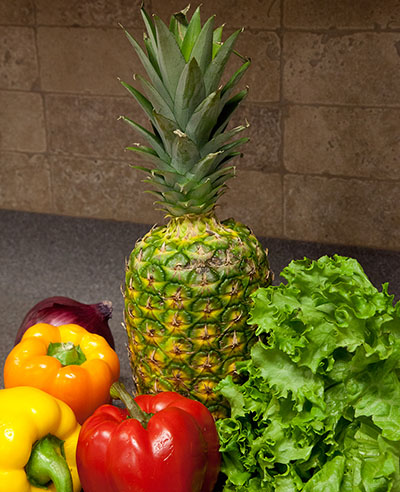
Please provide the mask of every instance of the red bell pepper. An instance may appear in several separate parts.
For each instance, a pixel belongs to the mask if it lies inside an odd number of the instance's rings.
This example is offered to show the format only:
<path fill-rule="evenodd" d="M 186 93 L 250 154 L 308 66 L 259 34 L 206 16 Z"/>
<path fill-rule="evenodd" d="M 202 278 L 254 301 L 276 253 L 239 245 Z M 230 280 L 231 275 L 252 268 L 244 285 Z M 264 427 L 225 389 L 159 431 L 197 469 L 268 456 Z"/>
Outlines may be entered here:
<path fill-rule="evenodd" d="M 126 409 L 111 405 L 104 405 L 97 409 L 83 424 L 78 441 L 76 459 L 82 486 L 85 492 L 176 492 L 211 492 L 216 482 L 220 467 L 219 441 L 213 417 L 204 405 L 174 392 L 163 392 L 156 395 L 140 395 L 134 399 L 125 389 L 121 383 L 114 383 L 111 388 L 112 398 L 119 398 L 125 403 Z"/>

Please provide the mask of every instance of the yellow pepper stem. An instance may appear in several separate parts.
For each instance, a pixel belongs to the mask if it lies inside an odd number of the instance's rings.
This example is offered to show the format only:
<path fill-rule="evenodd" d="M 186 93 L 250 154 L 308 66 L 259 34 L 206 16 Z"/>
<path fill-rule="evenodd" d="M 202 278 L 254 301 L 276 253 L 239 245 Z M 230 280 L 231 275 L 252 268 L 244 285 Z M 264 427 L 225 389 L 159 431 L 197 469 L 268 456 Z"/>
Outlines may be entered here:
<path fill-rule="evenodd" d="M 63 441 L 53 435 L 49 434 L 34 444 L 29 460 L 25 468 L 28 479 L 32 485 L 41 488 L 48 488 L 51 483 L 53 483 L 57 492 L 73 492 L 73 486 L 71 473 L 65 458 L 63 447 Z"/>

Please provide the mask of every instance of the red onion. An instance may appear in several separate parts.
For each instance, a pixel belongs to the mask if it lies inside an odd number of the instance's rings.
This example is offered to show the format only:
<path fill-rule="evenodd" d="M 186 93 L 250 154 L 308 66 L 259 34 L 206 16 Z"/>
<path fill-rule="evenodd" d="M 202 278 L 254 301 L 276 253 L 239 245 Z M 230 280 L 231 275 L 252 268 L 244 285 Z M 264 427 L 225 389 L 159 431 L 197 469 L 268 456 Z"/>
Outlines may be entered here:
<path fill-rule="evenodd" d="M 44 299 L 31 308 L 25 316 L 17 333 L 15 344 L 19 343 L 23 335 L 28 328 L 33 325 L 41 322 L 51 324 L 55 326 L 72 323 L 80 325 L 91 333 L 95 333 L 104 337 L 112 348 L 115 349 L 115 345 L 113 336 L 109 327 L 108 322 L 112 315 L 112 303 L 109 301 L 105 301 L 95 304 L 85 304 L 66 297 L 57 296 Z"/>

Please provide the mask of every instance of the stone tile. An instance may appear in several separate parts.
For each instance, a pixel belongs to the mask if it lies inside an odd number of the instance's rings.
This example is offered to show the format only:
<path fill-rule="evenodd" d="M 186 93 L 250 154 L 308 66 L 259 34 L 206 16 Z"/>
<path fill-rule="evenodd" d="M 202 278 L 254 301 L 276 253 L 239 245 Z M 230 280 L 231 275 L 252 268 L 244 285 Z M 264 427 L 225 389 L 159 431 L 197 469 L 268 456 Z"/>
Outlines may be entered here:
<path fill-rule="evenodd" d="M 5 150 L 15 150 L 25 152 L 44 152 L 46 149 L 46 136 L 44 122 L 44 111 L 42 98 L 39 94 L 14 91 L 0 91 L 0 106 L 1 110 L 0 127 L 0 149 Z"/>
<path fill-rule="evenodd" d="M 280 27 L 280 2 L 273 0 L 247 0 L 245 8 L 241 0 L 220 0 L 216 2 L 213 0 L 203 0 L 201 3 L 201 9 L 203 22 L 209 17 L 216 14 L 216 25 L 226 24 L 227 28 L 234 27 L 234 28 L 275 29 Z M 170 0 L 166 3 L 165 0 L 152 0 L 152 12 L 160 16 L 165 22 L 169 22 L 171 14 L 179 11 L 187 5 L 178 0 Z M 189 12 L 189 18 L 199 3 L 192 4 L 192 8 Z"/>
<path fill-rule="evenodd" d="M 232 123 L 229 125 L 233 127 L 240 125 L 244 125 L 247 120 L 251 126 L 242 132 L 241 136 L 247 136 L 251 140 L 241 148 L 245 157 L 239 161 L 236 160 L 237 166 L 247 170 L 266 172 L 272 172 L 280 168 L 281 162 L 280 158 L 281 150 L 280 111 L 278 107 L 249 103 L 244 102 L 242 106 L 237 110 L 237 114 L 232 117 Z"/>
<path fill-rule="evenodd" d="M 276 33 L 263 31 L 254 32 L 246 30 L 239 35 L 235 48 L 242 56 L 249 57 L 252 62 L 246 73 L 238 84 L 238 88 L 249 87 L 248 100 L 256 102 L 280 102 L 280 40 Z M 224 78 L 227 79 L 233 74 L 235 70 L 241 66 L 242 61 L 233 53 L 226 69 L 226 74 Z M 227 36 L 233 32 L 229 31 Z"/>
<path fill-rule="evenodd" d="M 133 48 L 127 39 L 122 29 L 66 28 L 44 27 L 38 29 L 38 45 L 40 61 L 42 87 L 44 91 L 115 95 L 127 93 L 117 79 L 120 78 L 128 83 L 132 83 L 132 77 L 135 72 L 143 74 L 144 72 L 139 63 Z M 142 34 L 136 33 L 140 40 Z M 135 32 L 130 33 L 135 36 Z"/>
<path fill-rule="evenodd" d="M 52 155 L 50 161 L 52 166 L 54 197 L 56 213 L 67 215 L 120 220 L 142 223 L 149 223 L 162 222 L 163 214 L 155 209 L 153 203 L 155 199 L 153 195 L 143 192 L 147 188 L 143 182 L 144 174 L 131 168 L 127 162 L 99 159 L 93 159 L 72 156 Z"/>
<path fill-rule="evenodd" d="M 400 136 L 399 131 L 400 109 L 382 108 L 317 107 L 297 106 L 290 106 L 285 122 L 284 146 L 284 164 L 288 170 L 295 173 L 324 174 L 349 176 L 376 179 L 400 179 Z"/>
<path fill-rule="evenodd" d="M 3 25 L 34 25 L 34 9 L 33 0 L 0 0 L 0 24 Z"/>
<path fill-rule="evenodd" d="M 4 27 L 0 27 L 0 89 L 12 89 L 31 90 L 35 88 L 37 84 L 38 74 L 38 66 L 33 28 L 8 26 Z"/>
<path fill-rule="evenodd" d="M 284 0 L 283 21 L 285 27 L 293 28 L 314 29 L 329 29 L 333 28 L 360 29 L 398 29 L 400 26 L 400 2 L 397 0 L 386 0 L 382 2 L 378 2 L 375 0 L 352 1 L 342 0 L 332 1 L 310 0 Z"/>
<path fill-rule="evenodd" d="M 397 182 L 334 178 L 314 176 L 286 175 L 284 183 L 285 210 L 284 214 L 285 226 L 285 237 L 320 242 L 326 242 L 396 250 L 400 250 L 400 209 L 396 205 L 400 199 L 400 188 Z"/>
<path fill-rule="evenodd" d="M 112 26 L 116 27 L 120 23 L 127 27 L 134 26 L 138 27 L 142 25 L 140 10 L 141 0 L 88 0 L 71 3 L 64 0 L 35 0 L 37 12 L 37 24 L 42 25 L 75 26 Z"/>
<path fill-rule="evenodd" d="M 267 237 L 282 237 L 282 226 L 283 222 L 282 213 L 282 179 L 280 175 L 274 173 L 268 174 L 255 171 L 249 171 L 238 168 L 237 176 L 228 182 L 228 190 L 220 199 L 217 209 L 218 216 L 222 219 L 232 217 L 250 227 L 256 235 Z"/>
<path fill-rule="evenodd" d="M 41 212 L 46 213 L 52 211 L 50 184 L 50 170 L 49 165 L 45 156 L 40 154 L 30 154 L 6 152 L 0 152 L 0 208 L 21 210 L 33 212 Z"/>
<path fill-rule="evenodd" d="M 110 158 L 125 159 L 130 158 L 124 150 L 128 146 L 141 140 L 130 126 L 117 118 L 122 115 L 132 118 L 144 126 L 146 123 L 141 110 L 137 109 L 137 104 L 128 97 L 103 97 L 48 94 L 45 97 L 49 144 L 49 150 L 53 153 L 59 153 L 87 155 L 102 158 Z"/>
<path fill-rule="evenodd" d="M 356 33 L 350 34 L 288 32 L 284 33 L 284 54 L 283 97 L 292 102 L 313 103 L 368 105 L 400 105 L 399 79 L 398 75 L 399 69 L 399 35 L 394 33 Z"/>

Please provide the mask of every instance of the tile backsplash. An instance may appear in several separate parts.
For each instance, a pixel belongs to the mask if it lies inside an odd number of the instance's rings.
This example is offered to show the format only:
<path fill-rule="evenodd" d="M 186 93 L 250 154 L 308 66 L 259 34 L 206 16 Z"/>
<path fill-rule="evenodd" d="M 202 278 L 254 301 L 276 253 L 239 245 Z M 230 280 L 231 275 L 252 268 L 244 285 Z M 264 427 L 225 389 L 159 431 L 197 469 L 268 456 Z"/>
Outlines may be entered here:
<path fill-rule="evenodd" d="M 202 0 L 202 19 L 216 13 L 216 23 L 225 23 L 226 34 L 244 26 L 236 48 L 239 52 L 251 58 L 252 65 L 242 82 L 251 91 L 232 123 L 250 122 L 247 134 L 251 140 L 243 149 L 243 157 L 237 160 L 237 175 L 220 201 L 218 213 L 221 218 L 232 216 L 246 223 L 260 236 L 345 244 L 400 250 L 400 0 L 374 1 L 310 0 Z M 132 82 L 132 75 L 143 71 L 119 24 L 141 40 L 143 28 L 139 10 L 142 0 L 0 0 L 0 208 L 145 223 L 163 222 L 163 215 L 153 208 L 153 197 L 145 192 L 144 175 L 130 167 L 136 157 L 123 149 L 137 140 L 137 135 L 117 116 L 124 114 L 145 125 L 145 117 L 117 79 Z M 175 0 L 153 0 L 145 2 L 145 8 L 167 21 L 172 13 L 184 8 L 187 2 Z"/>

